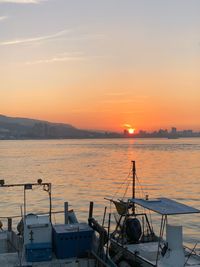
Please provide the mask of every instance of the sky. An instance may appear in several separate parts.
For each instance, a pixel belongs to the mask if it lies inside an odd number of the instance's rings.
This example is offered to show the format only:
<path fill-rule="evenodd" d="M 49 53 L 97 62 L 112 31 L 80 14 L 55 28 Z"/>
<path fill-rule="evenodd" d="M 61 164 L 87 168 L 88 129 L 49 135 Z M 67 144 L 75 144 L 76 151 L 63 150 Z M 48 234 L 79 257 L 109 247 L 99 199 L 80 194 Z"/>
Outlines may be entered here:
<path fill-rule="evenodd" d="M 171 128 L 200 130 L 200 0 L 68 0 L 0 0 L 0 113 L 8 116 L 33 118 L 57 122 L 69 123 L 78 128 L 114 131 L 122 132 L 126 123 L 138 130 L 155 130 L 161 128 Z"/>

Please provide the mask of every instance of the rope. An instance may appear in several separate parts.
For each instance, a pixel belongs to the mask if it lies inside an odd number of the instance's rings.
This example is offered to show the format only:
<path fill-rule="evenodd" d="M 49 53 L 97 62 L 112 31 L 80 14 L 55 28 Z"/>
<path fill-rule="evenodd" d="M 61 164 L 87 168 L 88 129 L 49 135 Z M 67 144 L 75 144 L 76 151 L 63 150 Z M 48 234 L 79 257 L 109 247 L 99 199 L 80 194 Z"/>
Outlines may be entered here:
<path fill-rule="evenodd" d="M 132 164 L 131 166 L 128 174 L 124 180 L 124 181 L 118 189 L 113 196 L 112 201 L 120 190 L 121 190 L 122 186 L 124 186 L 126 183 L 125 191 L 122 198 L 123 201 L 128 191 L 130 185 L 132 181 L 131 176 L 130 178 L 132 171 Z M 136 176 L 137 183 L 139 186 L 139 190 L 140 188 L 139 192 L 141 193 L 141 198 L 144 198 L 146 194 L 145 193 L 143 189 L 143 187 L 141 183 L 137 174 L 136 172 L 135 176 Z M 153 232 L 153 227 L 152 218 L 150 210 L 148 210 L 149 216 L 150 221 L 149 222 L 152 230 Z M 112 210 L 112 206 L 110 201 L 110 213 Z M 144 208 L 142 208 L 142 209 L 145 214 L 146 209 Z M 138 209 L 136 205 L 137 211 Z"/>
<path fill-rule="evenodd" d="M 136 174 L 136 178 L 138 183 L 140 187 L 141 192 L 142 190 L 143 197 L 145 197 L 145 192 L 144 192 L 142 184 L 141 185 L 138 175 L 137 177 L 137 172 Z"/>
<path fill-rule="evenodd" d="M 127 182 L 127 185 L 123 196 L 122 199 L 124 199 L 127 193 L 129 186 L 131 182 L 129 179 Z"/>
<path fill-rule="evenodd" d="M 127 176 L 124 180 L 124 181 L 117 190 L 114 194 L 112 198 L 113 199 L 114 199 L 118 192 L 121 190 L 122 186 L 124 186 L 124 185 L 128 180 L 129 179 L 132 168 L 130 166 L 130 168 L 129 172 Z"/>
<path fill-rule="evenodd" d="M 126 176 L 123 182 L 120 186 L 116 191 L 113 196 L 112 199 L 113 200 L 125 184 L 125 191 L 123 196 L 122 199 L 124 199 L 127 193 L 132 180 L 130 179 L 131 177 L 130 178 L 132 171 L 132 166 L 131 164 L 130 169 L 128 175 Z M 137 173 L 135 174 L 136 176 L 137 184 L 138 184 L 140 189 L 139 193 L 140 191 L 142 192 L 141 195 L 143 199 L 145 197 L 145 193 L 143 189 L 143 187 L 140 181 L 138 175 L 137 177 Z"/>
<path fill-rule="evenodd" d="M 193 248 L 188 256 L 186 261 L 184 265 L 185 267 L 189 259 L 195 250 L 196 247 L 198 243 L 198 241 Z"/>

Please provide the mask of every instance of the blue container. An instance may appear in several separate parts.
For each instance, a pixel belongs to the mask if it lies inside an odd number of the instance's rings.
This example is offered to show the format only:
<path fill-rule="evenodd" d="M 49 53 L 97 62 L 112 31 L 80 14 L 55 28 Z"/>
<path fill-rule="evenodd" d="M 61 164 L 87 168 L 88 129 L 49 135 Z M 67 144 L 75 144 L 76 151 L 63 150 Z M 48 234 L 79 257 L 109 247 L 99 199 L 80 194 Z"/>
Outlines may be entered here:
<path fill-rule="evenodd" d="M 91 249 L 92 245 L 92 241 L 94 232 L 92 228 L 90 227 L 85 223 L 74 223 L 76 224 L 58 225 L 53 226 L 53 249 L 57 258 L 59 259 L 75 257 L 83 257 L 87 255 L 87 254 Z"/>
<path fill-rule="evenodd" d="M 33 262 L 50 261 L 52 258 L 52 248 L 51 243 L 32 243 L 25 245 L 26 255 L 26 261 L 29 262 Z"/>

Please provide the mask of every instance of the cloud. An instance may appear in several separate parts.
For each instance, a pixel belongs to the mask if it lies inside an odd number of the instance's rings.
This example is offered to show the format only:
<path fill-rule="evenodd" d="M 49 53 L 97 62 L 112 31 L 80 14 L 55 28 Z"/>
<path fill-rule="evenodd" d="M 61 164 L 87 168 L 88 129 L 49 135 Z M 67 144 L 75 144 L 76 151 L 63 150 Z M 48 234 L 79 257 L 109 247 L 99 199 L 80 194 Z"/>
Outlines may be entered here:
<path fill-rule="evenodd" d="M 126 128 L 131 128 L 133 127 L 129 124 L 124 124 L 123 126 Z"/>
<path fill-rule="evenodd" d="M 107 104 L 116 104 L 114 103 L 119 104 L 124 104 L 135 103 L 136 101 L 132 99 L 106 99 L 108 100 L 103 100 L 102 103 Z"/>
<path fill-rule="evenodd" d="M 14 45 L 18 45 L 23 44 L 36 42 L 40 41 L 44 41 L 48 40 L 55 39 L 58 37 L 66 35 L 66 34 L 71 32 L 71 30 L 62 30 L 64 31 L 60 31 L 51 35 L 40 36 L 36 37 L 26 38 L 11 40 L 0 42 L 0 45 L 3 46 Z"/>
<path fill-rule="evenodd" d="M 6 20 L 8 17 L 6 16 L 0 16 L 0 21 Z"/>
<path fill-rule="evenodd" d="M 112 97 L 120 97 L 125 96 L 130 94 L 130 92 L 109 92 L 111 93 L 106 93 L 105 96 Z"/>
<path fill-rule="evenodd" d="M 0 3 L 8 3 L 23 4 L 39 4 L 41 2 L 47 1 L 45 0 L 0 0 Z"/>
<path fill-rule="evenodd" d="M 45 59 L 41 59 L 36 61 L 26 62 L 26 65 L 34 65 L 38 64 L 53 63 L 59 62 L 74 61 L 81 61 L 86 60 L 86 58 L 79 56 L 65 56 L 61 57 L 62 56 L 58 57 L 54 57 Z"/>

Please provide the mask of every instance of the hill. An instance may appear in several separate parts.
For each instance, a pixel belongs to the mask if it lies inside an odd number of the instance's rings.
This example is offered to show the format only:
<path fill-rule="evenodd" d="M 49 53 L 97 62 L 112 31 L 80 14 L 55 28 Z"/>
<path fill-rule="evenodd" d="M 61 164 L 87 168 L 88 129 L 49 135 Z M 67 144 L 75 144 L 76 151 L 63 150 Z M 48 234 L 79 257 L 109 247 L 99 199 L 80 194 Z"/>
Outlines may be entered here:
<path fill-rule="evenodd" d="M 0 139 L 50 139 L 73 138 L 100 138 L 117 137 L 121 137 L 116 133 L 109 133 L 85 130 L 79 129 L 69 124 L 59 123 L 54 123 L 46 121 L 27 118 L 9 117 L 4 115 L 0 115 Z"/>

